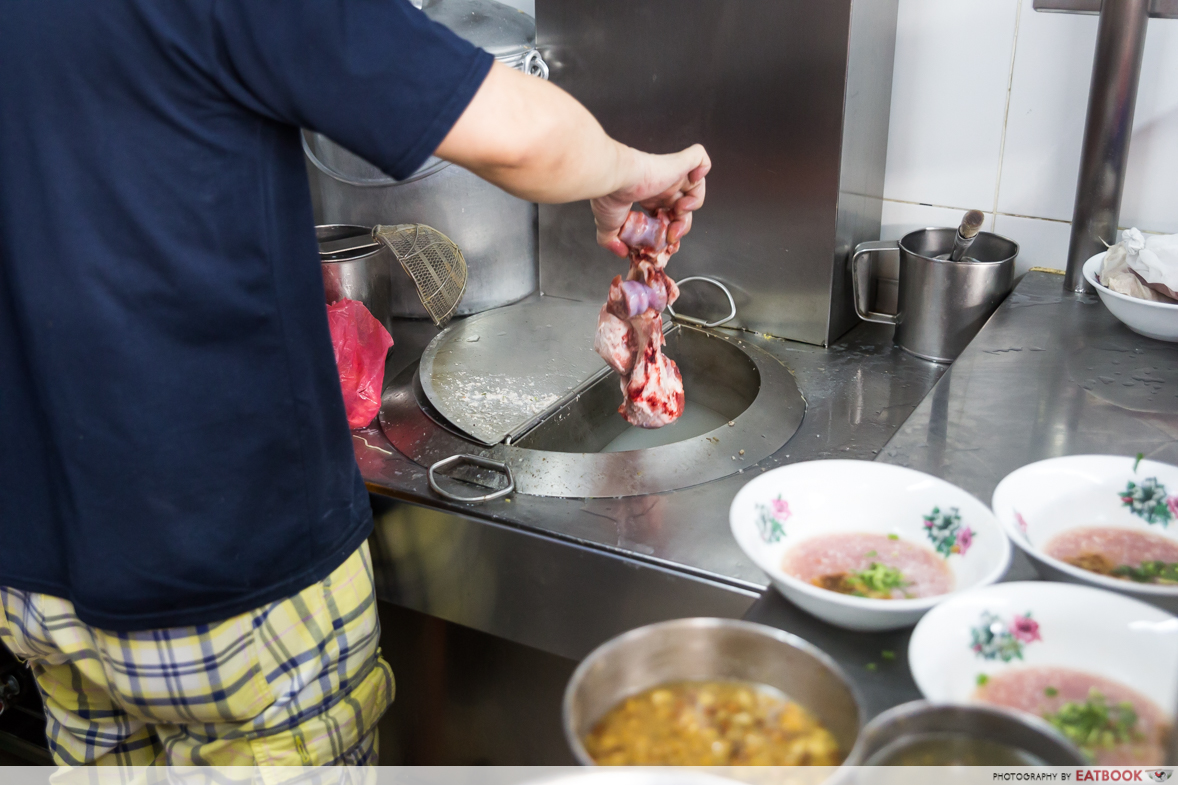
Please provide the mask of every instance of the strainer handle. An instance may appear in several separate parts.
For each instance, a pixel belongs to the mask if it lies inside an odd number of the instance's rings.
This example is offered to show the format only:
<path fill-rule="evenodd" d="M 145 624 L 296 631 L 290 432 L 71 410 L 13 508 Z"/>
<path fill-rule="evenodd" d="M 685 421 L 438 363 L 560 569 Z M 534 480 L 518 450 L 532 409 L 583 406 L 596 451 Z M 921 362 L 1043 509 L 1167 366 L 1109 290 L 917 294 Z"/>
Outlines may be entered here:
<path fill-rule="evenodd" d="M 440 496 L 451 501 L 470 504 L 481 503 L 498 499 L 511 494 L 515 489 L 514 477 L 509 466 L 505 463 L 470 454 L 457 454 L 441 460 L 433 464 L 428 471 L 428 481 L 431 489 Z M 492 493 L 478 496 L 468 497 L 458 495 L 443 489 L 437 481 L 436 472 L 441 469 L 464 462 L 473 464 L 482 468 L 498 471 L 506 475 L 508 482 L 508 486 Z"/>

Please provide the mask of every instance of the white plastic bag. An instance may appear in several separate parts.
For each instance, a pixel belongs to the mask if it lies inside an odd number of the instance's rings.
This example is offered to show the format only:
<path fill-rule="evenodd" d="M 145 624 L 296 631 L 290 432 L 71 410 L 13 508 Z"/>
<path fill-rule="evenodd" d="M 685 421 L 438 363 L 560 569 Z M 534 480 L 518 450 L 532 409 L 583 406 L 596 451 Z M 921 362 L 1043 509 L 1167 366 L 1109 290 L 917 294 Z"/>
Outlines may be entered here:
<path fill-rule="evenodd" d="M 1132 228 L 1125 231 L 1121 241 L 1110 248 L 1104 260 L 1098 277 L 1101 284 L 1116 292 L 1140 299 L 1152 301 L 1169 302 L 1178 297 L 1178 236 L 1152 236 L 1147 241 L 1139 230 Z"/>
<path fill-rule="evenodd" d="M 1126 239 L 1131 233 L 1143 240 L 1144 246 L 1136 256 L 1128 257 L 1128 263 L 1132 270 L 1140 276 L 1150 288 L 1167 298 L 1178 299 L 1178 235 L 1162 236 L 1155 235 L 1145 239 L 1137 229 L 1130 229 L 1125 232 Z"/>

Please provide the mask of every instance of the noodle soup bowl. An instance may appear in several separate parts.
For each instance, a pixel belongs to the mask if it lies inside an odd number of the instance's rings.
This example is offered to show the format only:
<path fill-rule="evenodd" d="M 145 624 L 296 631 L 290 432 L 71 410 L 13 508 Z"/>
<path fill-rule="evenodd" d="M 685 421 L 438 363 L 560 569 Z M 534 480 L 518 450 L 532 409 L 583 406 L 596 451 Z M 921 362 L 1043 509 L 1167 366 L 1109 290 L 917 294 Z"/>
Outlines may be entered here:
<path fill-rule="evenodd" d="M 960 704 L 979 701 L 982 686 L 995 687 L 1008 679 L 1046 670 L 1077 672 L 1120 684 L 1149 699 L 1167 717 L 1173 719 L 1178 702 L 1178 619 L 1157 607 L 1117 594 L 1074 584 L 1034 581 L 1004 583 L 961 594 L 930 611 L 915 628 L 909 643 L 909 662 L 914 681 L 925 698 L 931 702 Z M 1054 697 L 1051 688 L 1024 691 L 1025 700 L 1056 697 L 1063 701 L 1066 676 L 1059 675 Z M 1016 711 L 1025 707 L 999 703 Z"/>
<path fill-rule="evenodd" d="M 1162 585 L 1103 575 L 1057 558 L 1046 551 L 1059 535 L 1091 527 L 1109 531 L 1106 537 L 1118 532 L 1145 534 L 1157 543 L 1160 537 L 1178 555 L 1178 467 L 1153 461 L 1119 456 L 1085 455 L 1054 458 L 1029 464 L 1004 477 L 992 497 L 992 510 L 1013 543 L 1027 555 L 1043 579 L 1086 584 L 1125 594 L 1178 613 L 1178 584 Z"/>
<path fill-rule="evenodd" d="M 852 460 L 825 460 L 799 463 L 769 471 L 744 485 L 730 507 L 730 527 L 740 547 L 768 576 L 773 586 L 798 607 L 831 624 L 854 630 L 885 630 L 914 625 L 929 609 L 960 592 L 996 582 L 1004 576 L 1010 564 L 1011 545 L 987 506 L 960 488 L 935 477 L 894 465 Z M 824 588 L 787 571 L 784 564 L 795 548 L 794 558 L 824 547 L 826 542 L 845 542 L 855 535 L 871 535 L 885 545 L 898 541 L 906 549 L 918 548 L 951 576 L 948 591 L 930 596 L 882 600 Z M 869 549 L 863 557 L 879 555 Z"/>

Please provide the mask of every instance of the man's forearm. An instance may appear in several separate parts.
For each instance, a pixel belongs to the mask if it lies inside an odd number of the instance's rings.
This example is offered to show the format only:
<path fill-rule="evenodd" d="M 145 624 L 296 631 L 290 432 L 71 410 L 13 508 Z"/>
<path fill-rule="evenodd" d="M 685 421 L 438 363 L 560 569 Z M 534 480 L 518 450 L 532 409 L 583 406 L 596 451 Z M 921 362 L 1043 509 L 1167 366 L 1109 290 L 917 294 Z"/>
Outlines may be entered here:
<path fill-rule="evenodd" d="M 596 120 L 579 102 L 555 86 L 496 63 L 472 102 L 436 152 L 438 156 L 458 164 L 520 198 L 535 202 L 558 203 L 594 198 L 610 194 L 642 177 L 642 154 L 611 139 Z"/>
<path fill-rule="evenodd" d="M 461 165 L 512 194 L 529 201 L 557 203 L 591 199 L 599 244 L 624 257 L 628 251 L 617 235 L 634 201 L 649 210 L 667 209 L 673 217 L 667 236 L 674 242 L 691 230 L 692 212 L 704 204 L 705 177 L 711 166 L 706 150 L 698 144 L 676 153 L 655 155 L 634 150 L 610 138 L 586 108 L 558 87 L 496 63 L 470 104 L 438 149 L 436 155 Z"/>

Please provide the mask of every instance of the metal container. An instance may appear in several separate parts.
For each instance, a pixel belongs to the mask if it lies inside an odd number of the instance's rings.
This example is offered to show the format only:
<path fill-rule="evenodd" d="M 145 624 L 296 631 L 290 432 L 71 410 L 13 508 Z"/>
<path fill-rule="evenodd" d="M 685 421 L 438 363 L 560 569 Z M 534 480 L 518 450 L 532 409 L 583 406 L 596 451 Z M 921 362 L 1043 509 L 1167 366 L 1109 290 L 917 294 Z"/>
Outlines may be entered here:
<path fill-rule="evenodd" d="M 901 348 L 919 357 L 936 362 L 951 362 L 961 353 L 1012 288 L 1015 262 L 1019 249 L 1017 243 L 995 234 L 980 231 L 971 247 L 967 259 L 955 262 L 937 258 L 952 251 L 956 234 L 953 227 L 912 231 L 898 242 L 866 242 L 856 246 L 852 259 L 853 292 L 856 311 L 863 320 L 896 325 L 894 340 Z M 897 253 L 899 257 L 899 290 L 895 315 L 871 310 L 869 297 L 874 265 L 887 263 Z"/>
<path fill-rule="evenodd" d="M 320 134 L 304 130 L 303 143 L 316 221 L 321 224 L 354 224 L 363 225 L 421 223 L 437 229 L 457 243 L 468 263 L 467 290 L 456 314 L 473 314 L 517 301 L 538 289 L 536 205 L 516 198 L 460 167 L 432 156 L 415 174 L 399 183 L 368 162 Z M 531 17 L 493 0 L 434 0 L 423 5 L 426 14 L 492 54 L 501 62 L 545 79 L 548 70 L 535 49 L 535 25 Z M 388 313 L 397 317 L 428 318 L 410 280 L 393 276 Z"/>
<path fill-rule="evenodd" d="M 631 769 L 623 774 L 609 769 L 565 772 L 557 775 L 528 781 L 521 785 L 734 785 L 734 780 L 703 771 L 681 770 L 660 770 L 652 768 L 647 770 Z"/>
<path fill-rule="evenodd" d="M 849 766 L 871 766 L 913 742 L 940 737 L 953 736 L 982 740 L 1018 750 L 1034 759 L 1038 765 L 1057 766 L 1079 766 L 1090 765 L 1082 753 L 1061 734 L 1045 722 L 1031 715 L 991 706 L 973 705 L 939 705 L 921 701 L 914 701 L 893 708 L 879 715 L 863 729 L 856 747 L 845 763 Z M 868 777 L 877 778 L 880 773 L 868 771 Z M 999 765 L 983 762 L 978 765 Z"/>
<path fill-rule="evenodd" d="M 669 621 L 643 626 L 608 641 L 589 654 L 570 679 L 562 704 L 565 735 L 577 760 L 584 765 L 594 765 L 581 741 L 598 721 L 623 699 L 661 684 L 684 680 L 740 680 L 765 685 L 779 690 L 811 712 L 830 731 L 844 751 L 854 748 L 862 722 L 862 703 L 848 678 L 830 657 L 802 639 L 772 627 L 730 619 L 696 618 Z"/>
<path fill-rule="evenodd" d="M 389 251 L 383 245 L 376 249 L 348 252 L 333 260 L 321 260 L 326 303 L 331 304 L 342 299 L 358 300 L 363 303 L 370 313 L 391 331 L 391 314 L 390 297 L 392 293 L 391 274 L 394 267 L 399 271 L 399 266 Z M 316 235 L 319 242 L 341 239 L 370 233 L 370 227 L 342 224 L 316 226 Z M 413 287 L 411 281 L 407 286 L 412 293 Z"/>

